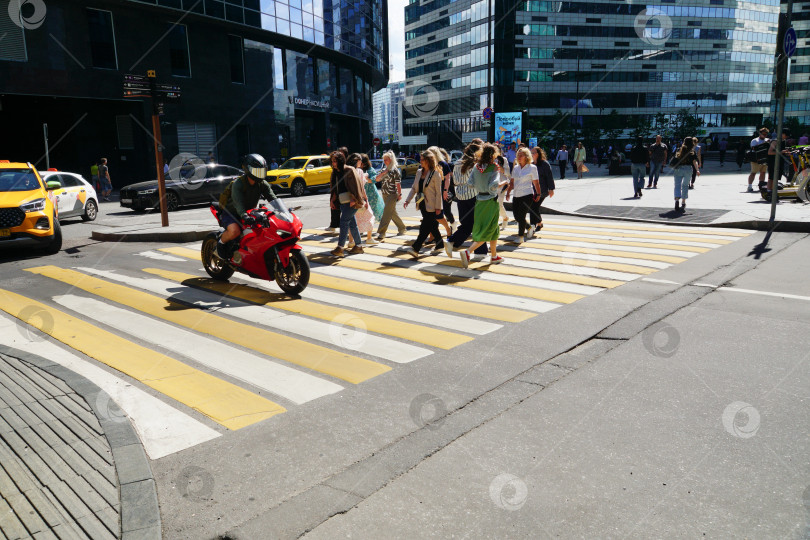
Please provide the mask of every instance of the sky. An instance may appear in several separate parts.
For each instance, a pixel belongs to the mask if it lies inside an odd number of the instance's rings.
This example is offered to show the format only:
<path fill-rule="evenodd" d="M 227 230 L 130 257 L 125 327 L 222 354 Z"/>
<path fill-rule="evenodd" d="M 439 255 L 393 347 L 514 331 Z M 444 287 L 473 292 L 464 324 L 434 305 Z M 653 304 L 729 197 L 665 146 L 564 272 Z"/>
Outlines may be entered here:
<path fill-rule="evenodd" d="M 404 32 L 404 9 L 408 0 L 388 0 L 389 26 L 389 43 L 390 53 L 389 57 L 390 67 L 390 71 L 389 82 L 396 82 L 405 80 Z"/>

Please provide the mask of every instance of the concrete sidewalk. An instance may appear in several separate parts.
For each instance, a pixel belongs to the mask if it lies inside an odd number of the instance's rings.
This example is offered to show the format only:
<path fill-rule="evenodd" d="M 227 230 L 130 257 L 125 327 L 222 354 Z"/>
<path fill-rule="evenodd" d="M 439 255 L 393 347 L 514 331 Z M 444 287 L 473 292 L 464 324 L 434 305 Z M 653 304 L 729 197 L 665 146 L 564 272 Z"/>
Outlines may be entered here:
<path fill-rule="evenodd" d="M 154 480 L 144 450 L 133 428 L 108 395 L 87 379 L 42 358 L 20 350 L 5 348 L 0 352 L 0 536 L 11 539 L 161 539 L 160 517 Z"/>

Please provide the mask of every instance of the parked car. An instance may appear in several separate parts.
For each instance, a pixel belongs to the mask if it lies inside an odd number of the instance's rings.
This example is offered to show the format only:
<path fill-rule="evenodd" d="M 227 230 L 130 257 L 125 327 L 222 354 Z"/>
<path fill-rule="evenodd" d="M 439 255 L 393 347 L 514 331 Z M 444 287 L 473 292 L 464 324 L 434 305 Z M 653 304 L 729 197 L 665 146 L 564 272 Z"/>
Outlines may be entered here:
<path fill-rule="evenodd" d="M 58 211 L 54 199 L 53 191 L 62 187 L 58 182 L 45 182 L 34 166 L 29 163 L 17 163 L 6 160 L 0 160 L 0 248 L 6 248 L 31 246 L 40 247 L 52 254 L 59 252 L 62 245 L 62 236 L 58 218 Z"/>
<path fill-rule="evenodd" d="M 415 176 L 416 172 L 420 166 L 419 162 L 415 160 L 408 158 L 398 158 L 398 165 L 402 173 L 403 180 L 407 177 Z"/>
<path fill-rule="evenodd" d="M 234 180 L 242 175 L 242 171 L 234 167 L 218 164 L 184 166 L 171 170 L 166 177 L 166 201 L 168 211 L 176 211 L 180 206 L 211 202 L 217 200 L 226 187 Z M 120 206 L 139 211 L 159 206 L 158 183 L 157 179 L 129 185 L 120 190 Z"/>
<path fill-rule="evenodd" d="M 79 174 L 50 169 L 39 173 L 46 183 L 59 182 L 61 187 L 52 191 L 58 212 L 59 220 L 69 217 L 80 217 L 85 221 L 94 221 L 98 214 L 98 196 L 93 186 Z"/>
<path fill-rule="evenodd" d="M 298 156 L 289 159 L 274 170 L 268 171 L 268 182 L 276 189 L 289 192 L 292 196 L 297 197 L 303 196 L 307 190 L 313 191 L 322 188 L 328 188 L 332 171 L 330 157 L 324 154 L 315 156 Z"/>

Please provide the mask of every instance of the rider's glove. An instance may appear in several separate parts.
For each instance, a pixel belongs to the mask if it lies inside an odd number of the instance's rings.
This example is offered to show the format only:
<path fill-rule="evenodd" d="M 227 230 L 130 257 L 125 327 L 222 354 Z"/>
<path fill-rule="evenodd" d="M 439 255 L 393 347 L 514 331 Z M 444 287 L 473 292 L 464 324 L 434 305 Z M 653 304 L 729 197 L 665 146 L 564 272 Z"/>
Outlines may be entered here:
<path fill-rule="evenodd" d="M 246 225 L 251 225 L 255 224 L 255 220 L 252 216 L 247 213 L 244 213 L 241 217 L 242 222 Z"/>

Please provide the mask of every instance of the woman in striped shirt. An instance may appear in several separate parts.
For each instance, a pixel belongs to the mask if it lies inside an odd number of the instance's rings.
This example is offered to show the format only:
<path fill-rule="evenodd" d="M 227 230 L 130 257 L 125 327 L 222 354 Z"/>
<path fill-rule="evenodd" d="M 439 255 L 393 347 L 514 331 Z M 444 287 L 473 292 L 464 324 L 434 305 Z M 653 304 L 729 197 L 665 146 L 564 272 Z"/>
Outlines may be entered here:
<path fill-rule="evenodd" d="M 452 257 L 453 250 L 459 249 L 469 238 L 472 233 L 474 222 L 474 215 L 477 192 L 473 186 L 469 185 L 469 180 L 475 165 L 475 155 L 481 148 L 482 142 L 473 141 L 465 148 L 463 157 L 458 162 L 453 170 L 453 182 L 455 189 L 455 197 L 458 207 L 460 225 L 454 233 L 448 237 L 445 249 L 448 256 Z M 487 246 L 484 244 L 476 250 L 475 254 L 485 256 L 488 252 Z"/>

